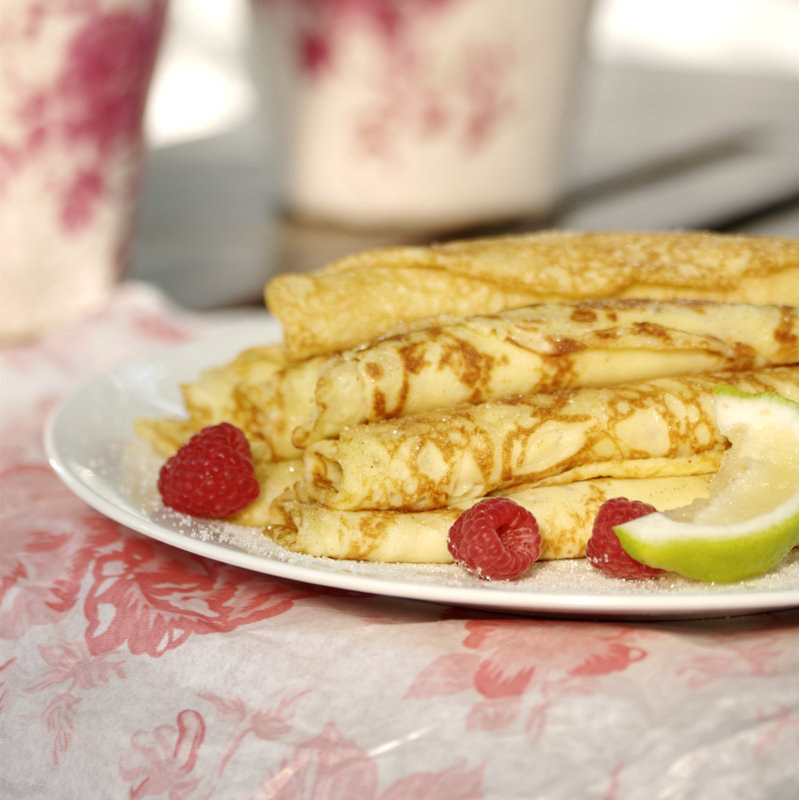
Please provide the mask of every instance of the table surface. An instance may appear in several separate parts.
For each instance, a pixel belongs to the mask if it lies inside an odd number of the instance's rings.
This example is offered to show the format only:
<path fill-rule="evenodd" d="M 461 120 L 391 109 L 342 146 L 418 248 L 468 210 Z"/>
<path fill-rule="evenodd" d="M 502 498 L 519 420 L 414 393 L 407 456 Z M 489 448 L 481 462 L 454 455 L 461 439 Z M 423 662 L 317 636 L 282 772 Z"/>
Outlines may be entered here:
<path fill-rule="evenodd" d="M 257 302 L 264 276 L 279 266 L 298 266 L 351 242 L 339 232 L 283 230 L 277 245 L 264 203 L 264 185 L 247 166 L 249 156 L 231 162 L 230 138 L 156 154 L 145 213 L 136 279 L 120 285 L 105 309 L 33 342 L 0 348 L 0 798 L 235 798 L 412 800 L 520 798 L 620 800 L 663 798 L 778 800 L 792 796 L 799 781 L 799 609 L 707 619 L 646 619 L 522 616 L 335 589 L 261 574 L 175 549 L 108 519 L 73 495 L 49 466 L 41 439 L 45 420 L 86 381 L 128 359 L 269 318 Z M 795 224 L 790 146 L 775 134 L 769 149 L 752 148 L 758 128 L 705 127 L 710 145 L 700 153 L 681 144 L 687 128 L 704 129 L 690 113 L 683 124 L 667 125 L 672 144 L 644 170 L 632 155 L 619 151 L 617 161 L 587 158 L 561 218 L 584 227 L 600 226 L 611 202 L 653 225 L 738 225 L 775 232 Z M 743 191 L 720 191 L 714 169 L 728 158 L 741 163 Z M 693 167 L 713 151 L 707 184 L 716 186 L 715 203 L 701 202 L 688 187 L 702 184 Z M 781 110 L 782 83 L 770 99 L 757 95 L 769 115 Z M 614 134 L 595 120 L 597 135 L 610 148 Z M 637 195 L 662 197 L 647 212 Z M 640 126 L 658 130 L 658 120 L 639 118 Z M 252 144 L 253 130 L 233 135 Z"/>
<path fill-rule="evenodd" d="M 104 797 L 373 799 L 506 798 L 787 798 L 796 785 L 799 732 L 799 610 L 713 619 L 592 620 L 591 615 L 559 619 L 498 613 L 336 589 L 260 574 L 179 550 L 135 532 L 93 511 L 64 486 L 46 461 L 40 434 L 46 417 L 88 378 L 133 356 L 224 332 L 241 319 L 263 320 L 267 312 L 191 313 L 176 309 L 152 285 L 125 283 L 104 311 L 31 344 L 0 348 L 0 380 L 3 386 L 0 527 L 0 798 Z"/>

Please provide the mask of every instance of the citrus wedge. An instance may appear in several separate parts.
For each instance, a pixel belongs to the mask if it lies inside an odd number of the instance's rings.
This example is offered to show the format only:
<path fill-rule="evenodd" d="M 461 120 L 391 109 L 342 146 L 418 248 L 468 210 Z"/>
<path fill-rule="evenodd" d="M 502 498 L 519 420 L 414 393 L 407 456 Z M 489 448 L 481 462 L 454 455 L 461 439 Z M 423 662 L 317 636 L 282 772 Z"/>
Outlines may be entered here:
<path fill-rule="evenodd" d="M 683 507 L 644 516 L 614 528 L 624 549 L 635 559 L 649 566 L 669 570 L 693 579 L 723 583 L 741 580 L 764 573 L 776 566 L 799 541 L 799 404 L 772 393 L 746 394 L 727 385 L 714 389 L 716 422 L 731 444 L 722 457 L 720 469 L 711 481 L 708 496 Z"/>

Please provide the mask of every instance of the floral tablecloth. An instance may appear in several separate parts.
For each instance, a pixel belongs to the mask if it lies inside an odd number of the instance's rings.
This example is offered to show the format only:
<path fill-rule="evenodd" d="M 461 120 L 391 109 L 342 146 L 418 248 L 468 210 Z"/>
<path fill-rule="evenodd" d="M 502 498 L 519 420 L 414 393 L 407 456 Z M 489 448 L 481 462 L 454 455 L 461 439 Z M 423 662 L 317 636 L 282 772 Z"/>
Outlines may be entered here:
<path fill-rule="evenodd" d="M 328 589 L 265 576 L 176 550 L 112 522 L 72 495 L 50 468 L 43 452 L 42 425 L 52 409 L 86 379 L 135 355 L 228 325 L 228 317 L 186 314 L 144 284 L 126 284 L 103 312 L 31 343 L 0 348 L 0 471 L 0 798 L 309 798 L 381 800 L 464 798 L 776 798 L 794 797 L 799 783 L 799 611 L 709 620 L 641 622 L 552 619 L 498 614 Z"/>

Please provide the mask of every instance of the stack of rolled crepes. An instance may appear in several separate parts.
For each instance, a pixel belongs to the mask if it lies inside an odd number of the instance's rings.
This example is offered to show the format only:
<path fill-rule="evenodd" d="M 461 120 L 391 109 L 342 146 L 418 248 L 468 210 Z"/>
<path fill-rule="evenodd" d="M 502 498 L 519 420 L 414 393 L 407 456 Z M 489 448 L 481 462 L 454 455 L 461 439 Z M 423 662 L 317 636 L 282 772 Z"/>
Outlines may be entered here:
<path fill-rule="evenodd" d="M 245 431 L 252 447 L 262 494 L 232 521 L 261 527 L 285 548 L 316 556 L 398 562 L 450 562 L 446 533 L 461 512 L 486 496 L 506 495 L 530 510 L 540 524 L 543 559 L 582 557 L 598 506 L 615 495 L 646 501 L 663 511 L 703 497 L 727 444 L 714 423 L 712 387 L 725 383 L 746 391 L 772 391 L 799 402 L 799 240 L 701 233 L 547 233 L 367 252 L 338 261 L 310 275 L 280 274 L 266 288 L 267 305 L 283 325 L 284 342 L 252 349 L 182 387 L 188 417 L 140 421 L 138 431 L 168 456 L 201 427 L 227 420 Z"/>

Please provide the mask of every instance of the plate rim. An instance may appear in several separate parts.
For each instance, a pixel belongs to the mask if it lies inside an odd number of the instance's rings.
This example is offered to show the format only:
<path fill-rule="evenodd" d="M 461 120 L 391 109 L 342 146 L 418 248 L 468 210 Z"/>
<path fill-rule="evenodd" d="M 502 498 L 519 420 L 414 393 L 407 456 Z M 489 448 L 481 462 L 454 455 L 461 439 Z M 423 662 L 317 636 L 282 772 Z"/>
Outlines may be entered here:
<path fill-rule="evenodd" d="M 70 491 L 99 513 L 138 533 L 183 551 L 258 573 L 314 585 L 373 595 L 494 611 L 587 619 L 603 618 L 664 619 L 731 616 L 799 608 L 799 588 L 758 589 L 664 593 L 638 595 L 630 593 L 538 592 L 504 588 L 498 583 L 470 586 L 460 586 L 400 580 L 384 576 L 352 573 L 333 568 L 334 559 L 319 559 L 322 568 L 291 563 L 217 541 L 198 538 L 162 526 L 139 507 L 134 511 L 103 496 L 81 474 L 77 467 L 91 471 L 87 464 L 76 463 L 64 449 L 58 432 L 77 403 L 85 403 L 92 393 L 140 365 L 160 363 L 170 367 L 185 354 L 195 355 L 194 371 L 221 363 L 217 357 L 196 358 L 197 351 L 210 345 L 214 352 L 228 344 L 232 355 L 253 344 L 271 344 L 278 340 L 280 327 L 275 318 L 267 314 L 263 321 L 239 323 L 214 332 L 206 332 L 190 340 L 157 348 L 107 369 L 80 384 L 50 411 L 43 426 L 43 445 L 49 465 Z M 93 434 L 102 439 L 103 426 L 93 428 Z M 415 564 L 398 565 L 412 570 Z M 341 565 L 354 563 L 343 559 Z"/>

